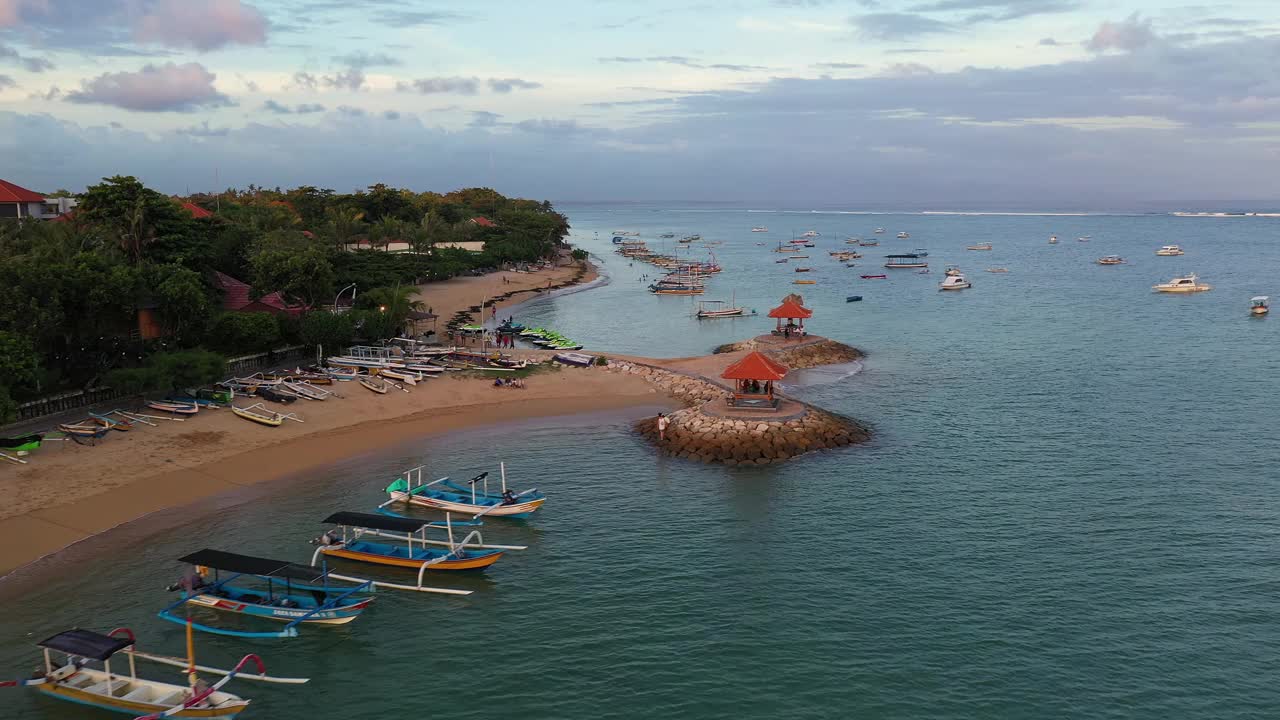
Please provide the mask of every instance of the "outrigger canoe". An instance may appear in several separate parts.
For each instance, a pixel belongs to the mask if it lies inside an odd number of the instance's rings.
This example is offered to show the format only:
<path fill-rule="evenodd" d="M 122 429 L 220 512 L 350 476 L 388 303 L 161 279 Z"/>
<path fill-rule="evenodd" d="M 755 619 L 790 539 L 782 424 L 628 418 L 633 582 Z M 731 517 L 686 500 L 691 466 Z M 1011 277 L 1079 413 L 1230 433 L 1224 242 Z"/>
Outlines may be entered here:
<path fill-rule="evenodd" d="M 304 422 L 293 414 L 282 414 L 269 410 L 261 402 L 250 406 L 244 407 L 233 405 L 231 407 L 233 413 L 242 418 L 260 424 L 272 427 L 279 427 L 285 419 L 289 419 L 299 422 Z"/>
<path fill-rule="evenodd" d="M 481 473 L 468 481 L 466 487 L 451 482 L 448 476 L 423 484 L 423 466 L 410 469 L 384 489 L 391 498 L 384 506 L 393 502 L 402 502 L 443 511 L 471 514 L 474 519 L 486 515 L 514 518 L 525 518 L 541 507 L 546 501 L 546 497 L 535 488 L 516 493 L 507 489 L 504 462 L 500 465 L 501 473 L 501 492 L 489 492 L 487 485 L 488 472 Z"/>
<path fill-rule="evenodd" d="M 246 655 L 232 671 L 217 671 L 225 676 L 212 686 L 205 688 L 195 685 L 194 662 L 190 662 L 192 686 L 180 685 L 137 677 L 135 658 L 152 659 L 132 650 L 135 642 L 132 632 L 122 628 L 107 635 L 83 629 L 66 630 L 36 644 L 44 651 L 44 674 L 30 679 L 0 682 L 0 687 L 29 687 L 47 697 L 146 718 L 172 717 L 185 718 L 232 718 L 244 710 L 250 701 L 220 689 L 251 660 L 259 667 L 260 676 L 245 674 L 246 679 L 265 679 L 265 668 L 257 655 Z M 117 654 L 127 654 L 129 665 L 127 674 L 112 671 L 110 661 Z M 64 655 L 64 660 L 55 666 L 54 652 Z M 88 666 L 92 662 L 101 663 L 101 669 Z M 127 637 L 115 637 L 124 632 Z"/>
<path fill-rule="evenodd" d="M 353 587 L 334 587 L 329 584 L 330 574 L 327 569 L 209 549 L 204 549 L 182 557 L 178 561 L 195 566 L 195 572 L 168 590 L 183 590 L 183 597 L 158 612 L 159 618 L 185 625 L 190 619 L 173 615 L 175 609 L 185 604 L 287 623 L 283 630 L 260 632 L 230 630 L 192 622 L 191 627 L 205 632 L 236 637 L 296 637 L 301 624 L 340 625 L 350 623 L 362 614 L 374 600 L 366 594 L 374 591 L 371 581 L 360 581 Z M 206 578 L 210 569 L 214 574 L 211 582 Z M 246 581 L 258 581 L 251 586 L 246 586 Z"/>
<path fill-rule="evenodd" d="M 149 408 L 160 411 L 183 415 L 193 415 L 198 413 L 200 409 L 200 405 L 193 403 L 159 401 L 148 401 L 146 404 Z"/>
<path fill-rule="evenodd" d="M 460 543 L 453 539 L 453 526 L 472 526 L 472 522 L 454 522 L 447 516 L 444 522 L 432 521 L 393 515 L 350 512 L 336 512 L 321 522 L 339 526 L 340 533 L 326 532 L 318 541 L 319 545 L 312 559 L 313 565 L 321 555 L 379 565 L 418 570 L 418 585 L 422 586 L 422 576 L 425 571 L 461 571 L 485 569 L 499 560 L 506 550 L 525 549 L 521 546 L 485 545 L 478 530 L 471 530 Z M 447 531 L 447 540 L 430 539 L 426 535 L 427 529 L 442 529 Z M 369 537 L 396 541 L 379 542 Z"/>

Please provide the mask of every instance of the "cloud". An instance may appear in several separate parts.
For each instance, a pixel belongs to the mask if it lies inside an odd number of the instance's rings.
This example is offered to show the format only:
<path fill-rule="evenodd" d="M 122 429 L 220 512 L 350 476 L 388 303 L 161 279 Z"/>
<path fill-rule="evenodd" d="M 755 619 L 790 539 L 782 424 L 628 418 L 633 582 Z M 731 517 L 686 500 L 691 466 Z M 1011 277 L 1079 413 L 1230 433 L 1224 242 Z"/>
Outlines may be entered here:
<path fill-rule="evenodd" d="M 1086 45 L 1089 50 L 1095 52 L 1104 52 L 1111 50 L 1130 52 L 1148 46 L 1157 39 L 1150 19 L 1144 19 L 1136 12 L 1124 20 L 1116 22 L 1108 21 L 1102 23 Z"/>
<path fill-rule="evenodd" d="M 378 18 L 381 23 L 401 28 L 427 25 L 444 25 L 469 19 L 468 15 L 447 11 L 390 10 L 379 14 Z"/>
<path fill-rule="evenodd" d="M 53 86 L 44 92 L 35 92 L 28 95 L 28 98 L 33 100 L 52 101 L 59 99 L 62 95 L 61 89 L 57 86 Z"/>
<path fill-rule="evenodd" d="M 962 20 L 967 24 L 977 24 L 987 22 L 1002 22 L 1037 15 L 1069 12 L 1080 8 L 1082 3 L 1077 0 L 938 0 L 911 6 L 908 11 L 920 13 L 948 13 L 969 12 Z"/>
<path fill-rule="evenodd" d="M 387 120 L 398 120 L 401 118 L 401 114 L 399 111 L 391 110 L 387 110 L 382 112 L 382 117 Z"/>
<path fill-rule="evenodd" d="M 1038 41 L 1037 45 L 1044 46 L 1051 46 L 1055 47 L 1061 45 L 1058 41 L 1051 37 L 1045 37 Z"/>
<path fill-rule="evenodd" d="M 294 72 L 289 86 L 302 89 L 312 90 L 316 90 L 319 84 L 319 78 L 313 74 L 303 71 Z"/>
<path fill-rule="evenodd" d="M 352 91 L 359 91 L 364 84 L 366 79 L 365 74 L 362 69 L 355 67 L 351 67 L 330 75 L 321 76 L 320 81 L 324 86 L 339 89 L 346 89 Z"/>
<path fill-rule="evenodd" d="M 837 62 L 823 62 L 821 63 L 815 63 L 810 66 L 816 69 L 833 70 L 843 70 L 858 69 L 866 67 L 865 64 L 859 63 Z"/>
<path fill-rule="evenodd" d="M 906 77 L 918 75 L 931 75 L 935 74 L 934 70 L 920 63 L 895 63 L 886 67 L 881 74 L 890 77 Z"/>
<path fill-rule="evenodd" d="M 487 111 L 471 111 L 472 118 L 468 125 L 474 128 L 488 128 L 497 126 L 503 115 Z"/>
<path fill-rule="evenodd" d="M 207 121 L 203 121 L 200 125 L 192 126 L 175 130 L 179 134 L 195 137 L 224 137 L 230 134 L 230 128 L 226 127 L 217 128 L 211 127 Z"/>
<path fill-rule="evenodd" d="M 326 109 L 324 105 L 312 103 L 304 103 L 293 106 L 284 105 L 274 100 L 269 99 L 263 103 L 262 110 L 276 114 L 309 114 L 322 112 Z"/>
<path fill-rule="evenodd" d="M 54 64 L 50 61 L 44 58 L 28 56 L 23 55 L 13 48 L 0 44 L 0 59 L 8 59 L 18 63 L 26 70 L 33 73 L 40 73 L 45 71 L 54 69 Z M 6 0 L 0 0 L 1 5 Z"/>
<path fill-rule="evenodd" d="M 17 82 L 9 75 L 0 74 L 0 90 L 17 86 Z"/>
<path fill-rule="evenodd" d="M 495 78 L 490 78 L 486 81 L 491 91 L 501 94 L 507 94 L 516 89 L 535 89 L 543 87 L 540 83 L 528 81 L 517 78 L 507 78 L 503 79 Z"/>
<path fill-rule="evenodd" d="M 368 53 L 364 51 L 358 51 L 348 54 L 335 56 L 333 60 L 347 67 L 363 69 L 374 67 L 385 67 L 400 66 L 402 63 L 400 59 L 385 53 Z"/>
<path fill-rule="evenodd" d="M 599 57 L 597 61 L 603 63 L 630 64 L 650 63 L 657 64 L 668 64 L 697 69 L 703 69 L 724 70 L 736 72 L 763 71 L 770 69 L 763 66 L 723 63 L 706 64 L 688 56 L 671 55 L 667 56 L 632 57 L 624 56 Z"/>
<path fill-rule="evenodd" d="M 397 91 L 404 92 L 415 91 L 422 94 L 429 94 L 450 93 L 466 95 L 475 95 L 478 91 L 480 83 L 479 78 L 471 77 L 430 77 L 428 78 L 420 78 L 410 81 L 399 81 L 396 86 Z"/>
<path fill-rule="evenodd" d="M 347 105 L 339 105 L 336 109 L 339 114 L 348 117 L 359 118 L 364 117 L 367 115 L 366 111 L 360 108 Z"/>
<path fill-rule="evenodd" d="M 137 72 L 105 73 L 94 78 L 81 81 L 81 89 L 67 93 L 66 100 L 84 104 L 103 104 L 140 112 L 186 112 L 234 104 L 227 96 L 217 91 L 213 84 L 216 76 L 198 63 L 181 64 L 167 63 L 163 65 L 147 65 Z"/>
<path fill-rule="evenodd" d="M 582 133 L 585 129 L 575 120 L 553 119 L 542 118 L 522 121 L 514 124 L 515 128 L 524 132 L 562 137 Z"/>
<path fill-rule="evenodd" d="M 261 12 L 239 0 L 156 0 L 148 12 L 139 19 L 134 29 L 134 38 L 139 42 L 160 44 L 168 47 L 191 48 L 201 51 L 208 51 L 234 44 L 247 45 L 262 45 L 266 41 L 267 21 Z"/>
<path fill-rule="evenodd" d="M 850 18 L 850 22 L 864 39 L 888 41 L 906 40 L 928 35 L 954 32 L 955 28 L 951 24 L 916 14 L 884 12 L 864 14 Z"/>

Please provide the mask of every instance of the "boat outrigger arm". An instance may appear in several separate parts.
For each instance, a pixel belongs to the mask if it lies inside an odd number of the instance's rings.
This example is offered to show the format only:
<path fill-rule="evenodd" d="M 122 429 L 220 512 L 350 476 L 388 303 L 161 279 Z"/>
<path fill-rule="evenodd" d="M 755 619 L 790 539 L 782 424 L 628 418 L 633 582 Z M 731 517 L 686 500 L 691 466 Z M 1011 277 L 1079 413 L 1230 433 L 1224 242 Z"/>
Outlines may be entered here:
<path fill-rule="evenodd" d="M 353 582 L 365 581 L 382 588 L 464 595 L 472 592 L 427 587 L 423 586 L 423 576 L 430 566 L 448 560 L 461 551 L 469 549 L 490 550 L 526 550 L 527 546 L 485 544 L 479 530 L 472 530 L 458 543 L 453 538 L 453 526 L 472 527 L 480 526 L 484 523 L 463 521 L 454 522 L 447 512 L 445 521 L 431 521 L 404 516 L 379 508 L 379 514 L 344 511 L 333 513 L 321 522 L 340 526 L 341 538 L 331 538 L 329 544 L 324 544 L 328 533 L 317 541 L 320 545 L 313 555 L 312 564 L 328 549 L 343 546 L 363 536 L 373 536 L 406 542 L 411 553 L 414 544 L 449 547 L 450 552 L 432 560 L 424 561 L 418 569 L 417 586 L 371 581 L 361 578 L 330 574 L 331 578 Z M 448 534 L 448 540 L 436 540 L 425 537 L 427 529 L 444 529 Z"/>
<path fill-rule="evenodd" d="M 213 634 L 249 638 L 289 638 L 298 636 L 297 626 L 330 611 L 343 600 L 354 595 L 374 592 L 374 585 L 371 581 L 344 578 L 330 574 L 326 568 L 298 564 L 214 550 L 205 549 L 183 557 L 179 560 L 196 566 L 232 573 L 227 578 L 218 577 L 213 583 L 196 588 L 184 590 L 181 598 L 156 613 L 162 619 Z M 266 581 L 269 595 L 277 584 L 283 584 L 284 595 L 294 591 L 325 593 L 326 600 L 309 611 L 291 617 L 290 621 L 279 631 L 242 631 L 219 628 L 191 621 L 189 617 L 178 617 L 171 612 L 187 603 L 197 594 L 214 594 L 240 577 L 251 577 Z M 358 583 L 352 588 L 331 588 L 328 583 L 329 578 Z"/>

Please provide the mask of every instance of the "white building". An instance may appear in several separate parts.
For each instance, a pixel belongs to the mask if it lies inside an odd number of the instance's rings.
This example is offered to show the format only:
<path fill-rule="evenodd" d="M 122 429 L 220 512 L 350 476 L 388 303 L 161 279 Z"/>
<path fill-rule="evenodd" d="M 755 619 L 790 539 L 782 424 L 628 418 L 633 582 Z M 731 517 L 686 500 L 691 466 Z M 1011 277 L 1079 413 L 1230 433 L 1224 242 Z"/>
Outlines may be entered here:
<path fill-rule="evenodd" d="M 28 218 L 50 220 L 65 214 L 79 203 L 75 198 L 46 198 L 32 191 L 4 180 L 0 180 L 0 219 L 23 219 Z"/>

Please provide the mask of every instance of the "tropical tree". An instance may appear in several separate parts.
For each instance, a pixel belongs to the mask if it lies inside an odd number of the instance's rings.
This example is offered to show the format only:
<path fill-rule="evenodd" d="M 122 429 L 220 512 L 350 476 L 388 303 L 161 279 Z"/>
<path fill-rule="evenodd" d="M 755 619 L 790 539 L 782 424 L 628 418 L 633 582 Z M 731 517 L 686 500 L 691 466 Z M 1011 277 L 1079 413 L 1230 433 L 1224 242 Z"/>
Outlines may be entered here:
<path fill-rule="evenodd" d="M 330 207 L 325 210 L 326 223 L 324 232 L 332 244 L 335 250 L 340 252 L 345 251 L 349 244 L 359 239 L 365 231 L 364 214 L 356 209 L 341 207 Z"/>
<path fill-rule="evenodd" d="M 278 291 L 290 299 L 299 301 L 308 306 L 317 305 L 332 292 L 335 278 L 333 267 L 328 255 L 317 242 L 295 232 L 279 231 L 269 234 L 254 244 L 249 261 L 253 291 L 258 296 Z"/>
<path fill-rule="evenodd" d="M 390 337 L 404 327 L 409 318 L 411 312 L 425 310 L 425 305 L 417 297 L 417 287 L 397 283 L 393 286 L 376 288 L 363 292 L 359 297 L 358 303 L 366 312 L 365 333 L 380 338 Z M 375 332 L 370 332 L 371 326 Z"/>

